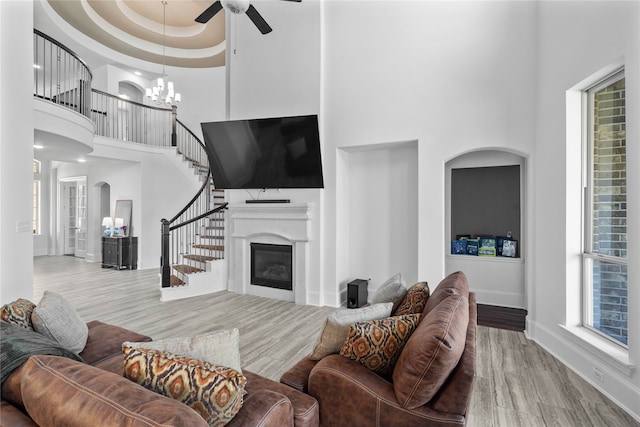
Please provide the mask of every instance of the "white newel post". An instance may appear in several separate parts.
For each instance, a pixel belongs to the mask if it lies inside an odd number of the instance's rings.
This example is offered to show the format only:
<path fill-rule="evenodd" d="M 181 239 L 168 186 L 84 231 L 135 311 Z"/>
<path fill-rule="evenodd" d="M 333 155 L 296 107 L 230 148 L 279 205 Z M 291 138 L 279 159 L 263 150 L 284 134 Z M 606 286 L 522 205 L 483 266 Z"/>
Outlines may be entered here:
<path fill-rule="evenodd" d="M 229 205 L 229 212 L 230 223 L 229 232 L 229 290 L 241 294 L 251 294 L 294 302 L 300 304 L 307 304 L 308 266 L 308 247 L 311 240 L 310 232 L 311 210 L 312 204 L 267 203 L 263 204 L 246 204 Z M 289 291 L 250 284 L 250 243 L 292 245 L 292 264 L 293 290 Z"/>

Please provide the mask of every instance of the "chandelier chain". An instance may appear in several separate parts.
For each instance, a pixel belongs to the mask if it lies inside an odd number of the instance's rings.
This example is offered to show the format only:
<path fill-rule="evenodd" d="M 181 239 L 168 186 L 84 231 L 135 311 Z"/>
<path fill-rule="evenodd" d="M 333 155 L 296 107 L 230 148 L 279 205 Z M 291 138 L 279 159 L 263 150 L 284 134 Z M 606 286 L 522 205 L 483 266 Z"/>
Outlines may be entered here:
<path fill-rule="evenodd" d="M 146 96 L 153 102 L 172 105 L 172 104 L 181 102 L 181 94 L 174 91 L 173 82 L 167 81 L 165 87 L 165 77 L 167 76 L 165 67 L 166 63 L 166 12 L 167 0 L 161 0 L 163 7 L 163 32 L 162 55 L 162 75 L 157 80 L 157 85 L 152 88 L 146 88 Z"/>

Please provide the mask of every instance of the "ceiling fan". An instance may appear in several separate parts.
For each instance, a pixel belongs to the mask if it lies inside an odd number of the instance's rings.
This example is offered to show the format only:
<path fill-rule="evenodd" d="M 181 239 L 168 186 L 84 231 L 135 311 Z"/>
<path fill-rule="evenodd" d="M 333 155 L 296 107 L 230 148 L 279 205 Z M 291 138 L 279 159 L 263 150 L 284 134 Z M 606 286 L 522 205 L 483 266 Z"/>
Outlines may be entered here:
<path fill-rule="evenodd" d="M 201 23 L 206 23 L 223 8 L 235 14 L 240 14 L 245 13 L 252 21 L 262 34 L 266 34 L 272 31 L 272 29 L 260 14 L 255 7 L 251 4 L 251 0 L 217 0 L 196 18 L 195 21 Z M 282 0 L 285 1 L 301 2 L 303 0 Z"/>

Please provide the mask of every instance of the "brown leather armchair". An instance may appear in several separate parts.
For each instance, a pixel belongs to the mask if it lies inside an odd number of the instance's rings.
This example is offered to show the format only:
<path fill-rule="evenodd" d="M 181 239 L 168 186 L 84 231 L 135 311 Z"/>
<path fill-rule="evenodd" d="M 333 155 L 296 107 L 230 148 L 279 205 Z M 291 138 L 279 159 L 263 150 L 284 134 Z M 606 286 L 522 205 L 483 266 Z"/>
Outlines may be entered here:
<path fill-rule="evenodd" d="M 443 280 L 431 297 L 420 323 L 405 346 L 394 370 L 393 378 L 384 378 L 358 363 L 336 354 L 330 355 L 318 361 L 305 358 L 282 376 L 281 382 L 315 397 L 320 407 L 320 426 L 434 426 L 465 425 L 471 394 L 475 369 L 476 346 L 477 310 L 475 294 L 469 293 L 465 275 L 459 272 Z M 449 310 L 440 305 L 449 295 L 462 294 L 457 297 L 458 305 L 463 302 L 468 309 L 468 323 L 464 323 L 466 316 L 452 315 L 446 321 L 467 329 L 450 331 L 434 345 L 433 327 L 428 324 L 444 320 Z M 462 356 L 448 356 L 449 349 L 463 345 Z M 430 344 L 439 356 L 420 352 Z M 449 375 L 438 375 L 448 369 Z M 452 370 L 446 364 L 455 364 Z M 458 314 L 463 309 L 458 307 Z"/>

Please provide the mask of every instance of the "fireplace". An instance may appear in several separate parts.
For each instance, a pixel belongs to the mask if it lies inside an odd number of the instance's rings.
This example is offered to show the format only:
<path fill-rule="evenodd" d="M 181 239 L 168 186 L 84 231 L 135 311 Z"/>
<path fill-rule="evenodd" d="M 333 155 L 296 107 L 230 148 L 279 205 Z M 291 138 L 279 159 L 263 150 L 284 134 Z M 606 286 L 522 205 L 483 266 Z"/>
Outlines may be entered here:
<path fill-rule="evenodd" d="M 290 291 L 293 290 L 292 257 L 292 245 L 265 244 L 261 243 L 251 243 L 251 255 L 250 262 L 251 270 L 250 283 L 254 285 L 286 290 Z"/>
<path fill-rule="evenodd" d="M 308 304 L 311 300 L 319 306 L 318 299 L 311 295 L 307 287 L 310 282 L 309 253 L 311 238 L 311 204 L 306 203 L 302 204 L 242 204 L 229 205 L 229 232 L 230 236 L 229 247 L 229 290 L 241 294 L 247 294 L 293 302 L 300 304 Z M 289 246 L 291 251 L 291 286 L 288 290 L 266 286 L 254 285 L 251 277 L 252 251 L 252 244 Z"/>

